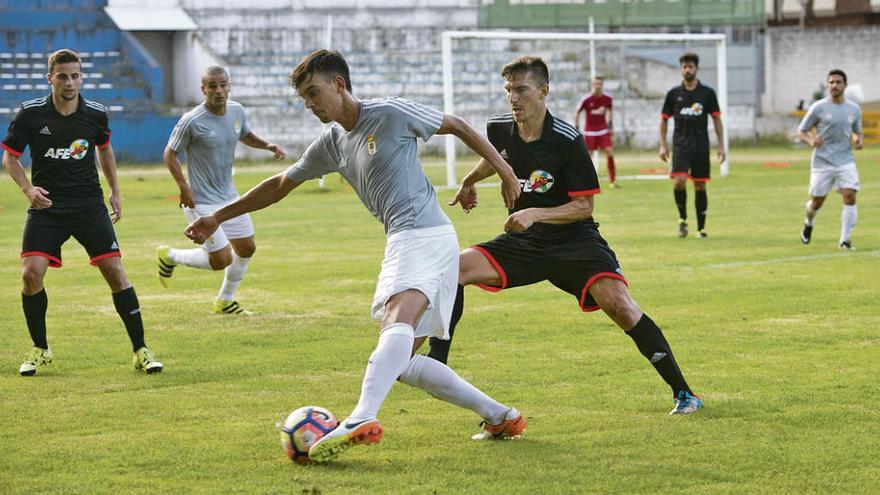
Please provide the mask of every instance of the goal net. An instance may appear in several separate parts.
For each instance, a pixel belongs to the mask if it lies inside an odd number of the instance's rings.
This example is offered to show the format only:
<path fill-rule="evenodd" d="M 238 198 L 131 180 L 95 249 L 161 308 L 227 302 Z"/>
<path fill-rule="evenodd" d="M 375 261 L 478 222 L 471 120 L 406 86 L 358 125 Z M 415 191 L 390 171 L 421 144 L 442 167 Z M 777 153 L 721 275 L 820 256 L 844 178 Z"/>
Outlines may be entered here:
<path fill-rule="evenodd" d="M 727 48 L 725 34 L 579 33 L 549 32 L 445 31 L 442 36 L 443 91 L 444 111 L 464 117 L 478 130 L 484 131 L 486 120 L 492 115 L 509 111 L 500 74 L 501 68 L 514 57 L 525 55 L 538 55 L 547 62 L 551 77 L 548 107 L 556 116 L 571 122 L 580 101 L 590 91 L 593 75 L 603 75 L 605 82 L 603 91 L 613 97 L 614 143 L 639 148 L 657 148 L 659 116 L 666 92 L 681 81 L 677 58 L 686 50 L 700 54 L 700 79 L 716 90 L 725 130 L 728 109 L 727 80 Z M 447 188 L 458 185 L 456 147 L 456 138 L 447 135 L 445 145 Z M 674 122 L 670 119 L 667 141 L 671 143 Z M 721 176 L 727 175 L 729 168 L 727 162 L 721 164 Z M 724 137 L 725 148 L 728 152 L 726 131 Z M 583 113 L 579 127 L 583 130 Z"/>

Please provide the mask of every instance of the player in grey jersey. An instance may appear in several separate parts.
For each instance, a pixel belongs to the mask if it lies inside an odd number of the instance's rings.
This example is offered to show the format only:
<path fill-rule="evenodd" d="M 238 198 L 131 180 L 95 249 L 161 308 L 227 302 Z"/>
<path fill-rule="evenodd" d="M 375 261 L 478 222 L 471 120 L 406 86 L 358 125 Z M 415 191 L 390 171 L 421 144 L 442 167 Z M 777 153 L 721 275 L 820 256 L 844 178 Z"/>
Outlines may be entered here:
<path fill-rule="evenodd" d="M 198 243 L 205 242 L 221 222 L 279 201 L 306 180 L 336 171 L 343 175 L 370 212 L 384 225 L 388 240 L 372 306 L 372 318 L 381 320 L 379 342 L 368 363 L 358 404 L 350 415 L 311 448 L 310 459 L 326 463 L 351 446 L 380 442 L 384 431 L 377 418 L 379 408 L 396 380 L 422 389 L 440 399 L 474 411 L 484 419 L 484 430 L 473 439 L 513 437 L 524 431 L 525 421 L 516 409 L 501 404 L 474 387 L 441 362 L 413 352 L 430 336 L 448 339 L 448 329 L 457 288 L 458 266 L 458 241 L 453 226 L 437 202 L 436 193 L 423 172 L 417 153 L 417 137 L 426 140 L 433 134 L 453 134 L 480 155 L 502 179 L 502 194 L 509 209 L 520 194 L 520 186 L 512 170 L 488 141 L 462 119 L 410 101 L 394 98 L 360 100 L 353 96 L 348 66 L 337 51 L 319 50 L 305 57 L 294 69 L 289 80 L 307 107 L 324 123 L 333 123 L 309 146 L 300 160 L 286 171 L 268 179 L 231 204 L 193 223 L 185 233 Z"/>
<path fill-rule="evenodd" d="M 844 202 L 841 216 L 841 232 L 838 244 L 841 249 L 852 250 L 851 235 L 857 220 L 856 194 L 859 189 L 859 176 L 852 150 L 855 136 L 855 149 L 862 149 L 863 145 L 861 114 L 857 104 L 845 99 L 844 94 L 847 83 L 846 75 L 841 69 L 830 70 L 827 80 L 829 96 L 812 103 L 798 129 L 798 137 L 814 149 L 811 161 L 811 176 L 809 192 L 811 198 L 806 204 L 806 218 L 801 234 L 801 240 L 805 245 L 810 242 L 816 214 L 823 204 L 828 193 L 833 185 L 841 194 Z M 807 134 L 814 126 L 817 131 L 815 135 Z"/>
<path fill-rule="evenodd" d="M 272 151 L 276 159 L 283 159 L 286 152 L 279 146 L 261 139 L 249 128 L 242 104 L 228 100 L 230 86 L 228 72 L 219 66 L 212 66 L 205 70 L 201 79 L 201 89 L 205 97 L 204 102 L 182 116 L 172 133 L 164 152 L 164 160 L 180 191 L 180 204 L 188 221 L 192 222 L 201 215 L 208 215 L 239 197 L 232 178 L 235 147 L 239 141 L 251 147 Z M 224 279 L 220 290 L 213 304 L 213 312 L 223 314 L 251 314 L 239 305 L 235 298 L 235 293 L 245 274 L 250 260 L 256 250 L 253 225 L 248 214 L 223 223 L 220 230 L 199 249 L 176 249 L 163 245 L 156 248 L 159 280 L 164 287 L 169 288 L 174 268 L 177 264 L 207 270 L 224 270 Z M 178 157 L 179 152 L 186 152 L 187 157 L 189 181 L 184 177 Z"/>

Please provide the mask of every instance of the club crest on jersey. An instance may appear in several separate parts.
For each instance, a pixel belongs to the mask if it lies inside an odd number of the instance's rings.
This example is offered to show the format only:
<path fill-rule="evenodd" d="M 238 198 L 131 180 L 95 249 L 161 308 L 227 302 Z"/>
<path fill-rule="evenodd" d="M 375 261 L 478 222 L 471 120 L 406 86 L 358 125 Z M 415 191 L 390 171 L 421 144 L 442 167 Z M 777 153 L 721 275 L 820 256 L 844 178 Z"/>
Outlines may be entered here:
<path fill-rule="evenodd" d="M 233 122 L 233 126 L 234 132 L 236 135 L 240 134 L 241 128 L 241 122 L 240 122 L 236 120 L 234 121 Z"/>
<path fill-rule="evenodd" d="M 685 107 L 681 109 L 680 114 L 687 116 L 699 116 L 703 114 L 703 107 L 701 103 L 694 103 L 689 107 Z"/>
<path fill-rule="evenodd" d="M 64 160 L 71 159 L 79 160 L 85 157 L 89 148 L 89 142 L 84 139 L 76 139 L 66 148 L 49 148 L 44 155 L 44 158 L 60 159 Z"/>
<path fill-rule="evenodd" d="M 550 173 L 543 170 L 535 170 L 530 174 L 530 178 L 526 180 L 519 179 L 520 184 L 521 183 L 523 192 L 529 192 L 544 193 L 551 189 L 555 181 L 554 177 Z"/>
<path fill-rule="evenodd" d="M 377 150 L 377 146 L 375 137 L 372 133 L 367 136 L 367 146 L 368 152 L 371 156 L 375 154 Z"/>

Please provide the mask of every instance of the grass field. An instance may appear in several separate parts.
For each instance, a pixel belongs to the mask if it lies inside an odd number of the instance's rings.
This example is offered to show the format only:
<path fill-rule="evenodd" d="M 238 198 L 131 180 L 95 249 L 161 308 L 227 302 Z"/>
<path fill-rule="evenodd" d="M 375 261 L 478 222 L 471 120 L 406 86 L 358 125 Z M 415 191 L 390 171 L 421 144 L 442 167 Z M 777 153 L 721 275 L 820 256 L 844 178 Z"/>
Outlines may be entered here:
<path fill-rule="evenodd" d="M 801 147 L 734 148 L 731 177 L 710 182 L 709 240 L 676 238 L 676 210 L 669 181 L 622 181 L 623 188 L 597 195 L 595 215 L 606 238 L 618 254 L 636 300 L 664 330 L 691 385 L 705 399 L 705 409 L 691 417 L 669 417 L 670 392 L 630 340 L 601 313 L 581 314 L 573 298 L 545 284 L 490 295 L 471 287 L 450 362 L 459 373 L 501 401 L 519 407 L 530 423 L 521 440 L 478 444 L 467 439 L 478 430 L 478 417 L 398 383 L 379 413 L 387 432 L 381 445 L 354 449 L 330 465 L 302 467 L 291 463 L 280 449 L 275 423 L 299 405 L 318 404 L 344 417 L 355 405 L 366 360 L 376 343 L 377 325 L 369 319 L 369 306 L 384 247 L 382 228 L 335 175 L 322 193 L 311 183 L 272 208 L 255 214 L 258 250 L 237 298 L 257 315 L 245 318 L 212 315 L 209 309 L 223 275 L 178 268 L 172 290 L 162 290 L 155 277 L 154 248 L 161 243 L 188 246 L 172 180 L 162 167 L 123 170 L 123 219 L 117 226 L 127 271 L 139 294 L 150 346 L 167 367 L 160 375 L 148 376 L 132 371 L 129 343 L 104 282 L 75 240 L 65 244 L 64 267 L 47 275 L 49 339 L 56 361 L 32 378 L 18 377 L 17 368 L 31 345 L 20 308 L 19 250 L 26 201 L 8 177 L 0 178 L 0 280 L 0 493 L 342 493 L 875 493 L 880 483 L 880 379 L 880 345 L 877 277 L 880 271 L 880 147 L 857 153 L 862 182 L 853 252 L 838 252 L 840 200 L 833 194 L 820 214 L 811 246 L 798 241 L 808 178 L 808 152 Z M 505 218 L 497 188 L 485 188 L 480 207 L 469 215 L 447 208 L 464 247 L 496 236 Z M 623 176 L 659 166 L 652 153 L 619 155 Z M 236 179 L 242 191 L 282 166 L 240 167 Z M 444 181 L 439 159 L 427 167 L 436 184 Z M 453 191 L 438 193 L 445 202 Z"/>

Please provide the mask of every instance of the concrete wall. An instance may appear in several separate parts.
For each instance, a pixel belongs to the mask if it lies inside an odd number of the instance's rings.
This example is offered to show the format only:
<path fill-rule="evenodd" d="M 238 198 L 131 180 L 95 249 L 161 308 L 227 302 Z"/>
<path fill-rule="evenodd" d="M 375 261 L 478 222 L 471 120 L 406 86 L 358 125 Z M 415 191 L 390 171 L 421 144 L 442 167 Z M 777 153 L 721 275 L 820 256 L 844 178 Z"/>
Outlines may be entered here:
<path fill-rule="evenodd" d="M 813 93 L 825 82 L 828 71 L 836 67 L 847 73 L 849 84 L 861 84 L 865 94 L 865 101 L 880 101 L 880 50 L 877 45 L 880 40 L 880 26 L 862 26 L 857 27 L 811 28 L 803 30 L 796 28 L 770 28 L 767 32 L 765 47 L 765 93 L 762 100 L 762 109 L 764 113 L 779 114 L 790 113 L 796 109 L 800 100 L 808 104 L 812 99 Z"/>

